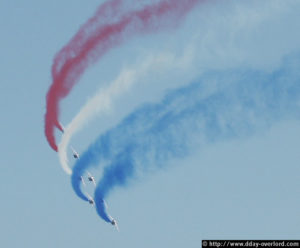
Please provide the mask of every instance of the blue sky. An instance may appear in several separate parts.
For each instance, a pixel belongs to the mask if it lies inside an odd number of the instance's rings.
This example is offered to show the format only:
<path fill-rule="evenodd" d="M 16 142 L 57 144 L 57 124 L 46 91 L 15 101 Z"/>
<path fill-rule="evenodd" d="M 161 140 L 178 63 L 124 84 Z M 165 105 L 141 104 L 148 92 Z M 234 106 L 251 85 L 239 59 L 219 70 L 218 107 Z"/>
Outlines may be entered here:
<path fill-rule="evenodd" d="M 4 0 L 0 4 L 1 50 L 0 98 L 1 122 L 1 210 L 0 215 L 1 247 L 81 247 L 89 245 L 116 247 L 199 247 L 201 240 L 212 238 L 254 238 L 299 238 L 300 221 L 299 212 L 300 202 L 299 198 L 300 124 L 297 114 L 272 122 L 267 128 L 255 130 L 252 135 L 207 144 L 187 157 L 170 161 L 171 166 L 143 175 L 124 189 L 117 189 L 108 197 L 109 211 L 118 220 L 121 232 L 117 233 L 112 227 L 99 218 L 94 208 L 77 198 L 72 189 L 69 176 L 64 174 L 56 154 L 50 149 L 43 134 L 46 93 L 51 82 L 50 69 L 55 54 L 93 13 L 102 1 L 91 0 L 88 5 L 82 1 L 12 1 Z M 300 52 L 299 16 L 300 4 L 297 0 L 242 1 L 220 1 L 195 9 L 177 30 L 136 38 L 109 53 L 83 76 L 80 83 L 62 104 L 61 123 L 68 123 L 86 101 L 99 87 L 108 85 L 124 67 L 133 68 L 149 56 L 163 54 L 169 62 L 180 59 L 181 63 L 166 64 L 162 69 L 153 68 L 151 72 L 141 77 L 141 82 L 117 99 L 111 112 L 96 118 L 71 140 L 79 152 L 83 152 L 99 135 L 117 124 L 143 102 L 159 102 L 168 90 L 184 86 L 196 79 L 201 78 L 207 71 L 259 71 L 263 73 L 271 73 L 281 68 L 286 57 Z M 223 87 L 223 79 L 207 81 L 206 89 L 208 93 L 213 89 Z M 93 173 L 98 181 L 102 172 L 94 169 Z M 236 77 L 234 73 L 225 79 Z"/>

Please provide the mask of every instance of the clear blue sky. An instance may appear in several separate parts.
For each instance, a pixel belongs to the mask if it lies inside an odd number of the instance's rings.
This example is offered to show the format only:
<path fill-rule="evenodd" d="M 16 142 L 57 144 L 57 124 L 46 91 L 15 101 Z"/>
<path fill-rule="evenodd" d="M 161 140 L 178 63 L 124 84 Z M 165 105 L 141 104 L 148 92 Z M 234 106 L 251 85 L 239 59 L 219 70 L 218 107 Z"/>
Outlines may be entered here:
<path fill-rule="evenodd" d="M 142 178 L 126 188 L 114 191 L 109 198 L 109 210 L 119 222 L 120 232 L 100 219 L 93 208 L 77 198 L 72 190 L 69 178 L 61 169 L 57 156 L 49 147 L 44 136 L 45 95 L 51 82 L 50 71 L 53 57 L 91 15 L 103 0 L 92 0 L 88 3 L 81 1 L 14 1 L 2 0 L 0 4 L 0 62 L 1 66 L 0 81 L 0 100 L 1 122 L 0 126 L 1 172 L 0 188 L 2 197 L 0 211 L 0 247 L 71 247 L 76 248 L 88 246 L 103 247 L 142 247 L 146 248 L 161 247 L 200 247 L 201 239 L 239 239 L 264 239 L 299 238 L 300 222 L 299 210 L 300 206 L 300 152 L 300 121 L 296 118 L 275 122 L 267 129 L 257 131 L 253 136 L 210 144 L 185 159 L 172 161 L 173 165 Z M 156 101 L 166 89 L 184 85 L 208 70 L 247 69 L 271 72 L 280 67 L 283 57 L 300 51 L 300 2 L 295 0 L 243 1 L 232 0 L 215 3 L 195 10 L 177 31 L 137 38 L 110 52 L 83 76 L 80 84 L 62 104 L 61 121 L 67 124 L 78 110 L 100 85 L 104 85 L 116 77 L 123 66 L 135 64 L 150 54 L 158 54 L 163 51 L 180 56 L 190 50 L 195 62 L 184 70 L 173 74 L 168 71 L 146 77 L 144 81 L 149 82 L 146 87 L 138 87 L 118 102 L 113 113 L 103 122 L 103 126 L 96 120 L 73 140 L 81 152 L 92 142 L 102 129 L 109 128 L 132 110 L 132 106 L 146 99 Z M 151 98 L 148 92 L 159 93 Z"/>

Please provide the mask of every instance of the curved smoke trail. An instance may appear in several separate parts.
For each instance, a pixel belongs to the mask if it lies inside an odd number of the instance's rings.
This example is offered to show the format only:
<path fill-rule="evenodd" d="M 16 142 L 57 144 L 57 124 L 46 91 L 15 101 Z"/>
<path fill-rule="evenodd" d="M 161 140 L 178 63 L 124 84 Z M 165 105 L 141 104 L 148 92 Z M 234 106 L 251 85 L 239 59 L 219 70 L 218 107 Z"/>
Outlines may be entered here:
<path fill-rule="evenodd" d="M 72 171 L 68 164 L 67 151 L 68 146 L 72 137 L 94 118 L 98 115 L 96 114 L 108 112 L 111 108 L 115 99 L 122 94 L 126 93 L 127 91 L 143 77 L 147 74 L 159 72 L 160 68 L 166 69 L 166 67 L 178 68 L 183 66 L 187 61 L 192 62 L 187 57 L 188 52 L 182 56 L 184 57 L 176 57 L 170 54 L 161 54 L 156 56 L 152 56 L 145 60 L 141 64 L 133 66 L 130 68 L 125 68 L 113 82 L 111 82 L 107 88 L 100 88 L 98 92 L 91 98 L 86 103 L 68 125 L 64 128 L 64 132 L 60 143 L 58 146 L 59 159 L 63 169 L 67 174 L 71 174 Z"/>
<path fill-rule="evenodd" d="M 48 142 L 53 149 L 57 151 L 54 134 L 54 127 L 56 127 L 63 132 L 63 128 L 58 120 L 59 110 L 59 101 L 69 93 L 74 83 L 66 82 L 68 74 L 72 74 L 72 69 L 75 70 L 75 68 L 81 58 L 79 56 L 82 51 L 84 46 L 86 46 L 90 38 L 88 34 L 90 32 L 97 29 L 98 25 L 100 29 L 104 25 L 113 17 L 112 13 L 115 15 L 119 13 L 122 0 L 112 0 L 101 5 L 95 15 L 85 23 L 67 45 L 61 49 L 54 59 L 51 71 L 53 80 L 52 84 L 47 94 L 47 102 L 45 118 L 45 134 Z M 78 60 L 75 60 L 76 56 Z"/>
<path fill-rule="evenodd" d="M 139 76 L 146 72 L 150 65 L 156 64 L 157 60 L 149 61 L 151 60 L 147 61 L 140 66 L 136 67 L 135 65 L 134 69 L 124 69 L 116 79 L 105 89 L 101 88 L 95 96 L 88 100 L 86 104 L 82 107 L 78 113 L 66 127 L 61 140 L 60 144 L 58 145 L 59 159 L 63 169 L 67 174 L 71 174 L 72 171 L 68 164 L 67 153 L 67 148 L 70 142 L 72 136 L 81 130 L 96 114 L 106 112 L 109 110 L 114 98 L 118 97 L 122 93 L 131 87 L 138 80 Z"/>
<path fill-rule="evenodd" d="M 68 95 L 72 88 L 77 83 L 87 67 L 94 63 L 109 50 L 115 47 L 131 37 L 138 34 L 143 34 L 156 31 L 159 29 L 176 26 L 181 19 L 198 3 L 202 1 L 198 0 L 162 0 L 155 4 L 147 6 L 140 10 L 135 10 L 124 14 L 120 17 L 115 13 L 120 1 L 106 2 L 103 6 L 103 12 L 107 12 L 111 15 L 115 14 L 118 18 L 118 21 L 112 23 L 96 25 L 90 33 L 85 29 L 97 20 L 97 15 L 87 22 L 75 37 L 71 41 L 68 45 L 61 50 L 54 60 L 52 71 L 53 82 L 47 94 L 47 109 L 45 117 L 45 133 L 50 146 L 57 152 L 57 147 L 54 135 L 54 127 L 58 128 L 62 131 L 63 129 L 58 120 L 59 110 L 59 102 Z M 100 10 L 97 14 L 102 13 Z"/>
<path fill-rule="evenodd" d="M 300 73 L 298 69 L 300 64 L 300 57 L 298 53 L 298 56 L 292 56 L 285 60 L 281 68 L 270 74 L 256 71 L 235 71 L 212 73 L 185 87 L 172 91 L 159 104 L 147 104 L 132 113 L 117 126 L 102 135 L 82 154 L 81 159 L 77 161 L 73 169 L 72 179 L 72 186 L 78 196 L 85 200 L 79 187 L 78 177 L 82 175 L 90 167 L 105 163 L 104 171 L 95 191 L 95 200 L 97 212 L 105 221 L 109 216 L 102 216 L 106 211 L 102 202 L 116 186 L 123 187 L 140 171 L 150 167 L 159 168 L 167 165 L 170 160 L 187 156 L 192 151 L 201 149 L 202 145 L 228 140 L 236 137 L 249 136 L 258 129 L 265 128 L 277 121 L 287 118 L 299 118 L 300 94 Z M 224 87 L 218 87 L 207 95 L 205 92 L 205 82 L 221 81 Z"/>
<path fill-rule="evenodd" d="M 61 143 L 58 145 L 59 159 L 63 169 L 67 174 L 71 174 L 72 171 L 68 164 L 67 152 L 67 148 L 70 142 L 71 137 L 77 132 L 81 130 L 86 123 L 90 121 L 91 117 L 96 112 L 107 112 L 110 108 L 111 103 L 113 98 L 120 94 L 124 87 L 128 87 L 133 82 L 134 78 L 134 71 L 126 70 L 121 73 L 117 79 L 113 82 L 105 89 L 100 89 L 98 93 L 91 99 L 90 99 L 73 119 L 66 127 L 62 136 Z"/>

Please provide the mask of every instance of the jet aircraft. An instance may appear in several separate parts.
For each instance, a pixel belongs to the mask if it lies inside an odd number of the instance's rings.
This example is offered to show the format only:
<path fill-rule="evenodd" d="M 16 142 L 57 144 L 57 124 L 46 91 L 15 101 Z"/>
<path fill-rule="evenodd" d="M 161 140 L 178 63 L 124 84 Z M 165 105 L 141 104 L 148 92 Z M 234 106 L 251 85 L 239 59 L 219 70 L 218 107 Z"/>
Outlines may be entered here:
<path fill-rule="evenodd" d="M 112 219 L 111 224 L 116 227 L 117 231 L 119 231 L 118 225 L 115 219 Z"/>
<path fill-rule="evenodd" d="M 94 205 L 94 199 L 87 193 L 86 193 L 88 200 L 88 202 L 92 205 Z"/>
<path fill-rule="evenodd" d="M 94 184 L 95 187 L 96 185 L 95 178 L 88 172 L 88 180 Z"/>
<path fill-rule="evenodd" d="M 73 155 L 73 156 L 75 159 L 79 159 L 79 155 L 73 147 L 71 147 Z"/>

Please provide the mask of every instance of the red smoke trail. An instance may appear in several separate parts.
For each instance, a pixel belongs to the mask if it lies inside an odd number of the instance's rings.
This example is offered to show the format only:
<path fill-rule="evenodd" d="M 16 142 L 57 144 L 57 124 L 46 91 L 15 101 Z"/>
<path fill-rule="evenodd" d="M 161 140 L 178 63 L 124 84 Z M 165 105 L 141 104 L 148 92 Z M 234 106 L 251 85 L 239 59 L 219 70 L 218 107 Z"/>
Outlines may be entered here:
<path fill-rule="evenodd" d="M 102 16 L 106 22 L 111 17 L 117 18 L 120 14 L 122 5 L 122 0 L 113 0 L 102 4 L 97 12 L 78 32 L 74 37 L 56 56 L 52 68 L 52 74 L 53 82 L 47 94 L 47 102 L 45 120 L 45 133 L 50 146 L 57 152 L 57 147 L 54 135 L 54 126 L 63 131 L 58 119 L 59 113 L 59 102 L 68 95 L 72 88 L 77 83 L 87 67 L 94 63 L 105 53 L 125 40 L 137 34 L 153 32 L 163 28 L 175 26 L 182 17 L 197 4 L 201 0 L 163 0 L 158 3 L 145 7 L 141 10 L 133 11 L 123 14 L 117 21 L 110 23 L 101 23 Z"/>

